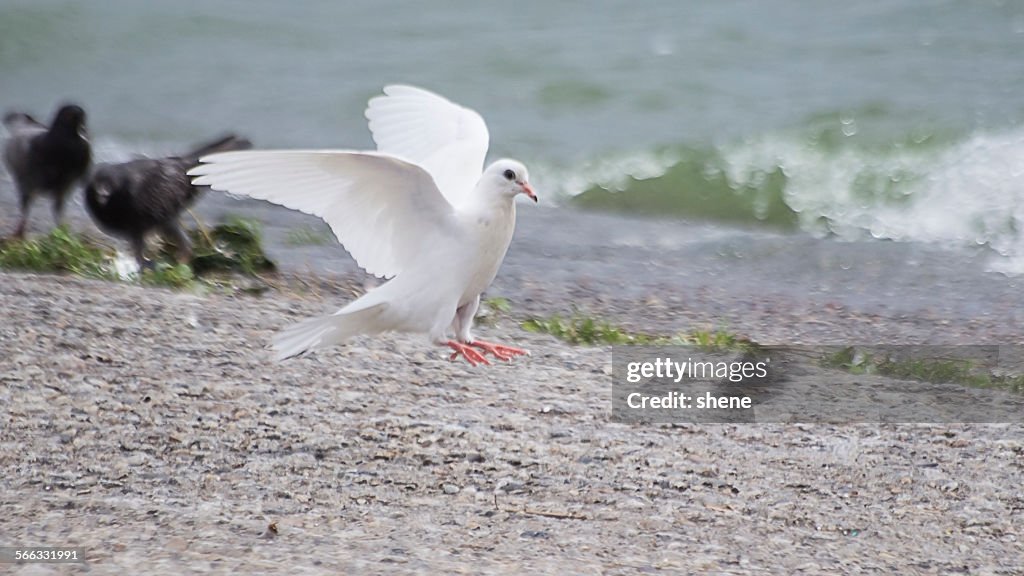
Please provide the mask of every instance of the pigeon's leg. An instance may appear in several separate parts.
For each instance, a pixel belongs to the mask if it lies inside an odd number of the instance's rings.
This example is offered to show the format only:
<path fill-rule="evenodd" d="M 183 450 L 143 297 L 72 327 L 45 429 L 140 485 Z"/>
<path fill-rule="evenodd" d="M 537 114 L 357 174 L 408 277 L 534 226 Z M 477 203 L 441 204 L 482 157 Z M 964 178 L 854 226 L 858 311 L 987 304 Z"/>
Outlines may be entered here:
<path fill-rule="evenodd" d="M 493 355 L 500 360 L 510 361 L 516 356 L 529 354 L 527 350 L 487 342 L 474 339 L 471 333 L 472 323 L 479 306 L 480 300 L 479 294 L 475 299 L 458 308 L 453 323 L 459 342 L 482 350 Z"/>
<path fill-rule="evenodd" d="M 20 239 L 24 238 L 27 226 L 29 215 L 29 213 L 34 195 L 30 192 L 21 192 L 20 197 L 20 218 L 13 235 L 16 238 Z"/>
<path fill-rule="evenodd" d="M 143 234 L 136 234 L 131 239 L 132 252 L 136 259 L 140 270 L 151 269 L 155 269 L 155 264 L 151 261 L 147 260 L 144 253 L 145 251 L 145 240 Z"/>
<path fill-rule="evenodd" d="M 456 360 L 460 355 L 465 358 L 467 362 L 473 366 L 480 364 L 490 365 L 490 362 L 481 354 L 468 345 L 457 342 L 453 340 L 448 340 L 445 344 L 450 347 L 455 351 L 449 358 L 450 362 Z"/>
<path fill-rule="evenodd" d="M 25 231 L 27 226 L 27 214 L 23 212 L 16 227 L 13 233 L 13 237 L 19 239 L 23 239 L 25 235 Z"/>
<path fill-rule="evenodd" d="M 490 353 L 501 360 L 510 361 L 517 356 L 524 355 L 530 355 L 528 350 L 478 340 L 468 343 L 472 346 Z"/>
<path fill-rule="evenodd" d="M 471 330 L 474 318 L 479 307 L 480 299 L 480 295 L 458 308 L 454 318 L 452 327 L 456 334 L 457 340 L 462 343 L 467 344 L 473 341 Z"/>
<path fill-rule="evenodd" d="M 190 240 L 181 227 L 180 223 L 176 218 L 160 226 L 161 233 L 165 241 L 169 241 L 173 243 L 176 249 L 176 253 L 179 263 L 189 263 L 192 256 L 192 248 Z"/>
<path fill-rule="evenodd" d="M 67 191 L 58 191 L 54 197 L 52 208 L 53 219 L 56 227 L 62 226 L 64 222 L 64 211 L 67 195 Z"/>

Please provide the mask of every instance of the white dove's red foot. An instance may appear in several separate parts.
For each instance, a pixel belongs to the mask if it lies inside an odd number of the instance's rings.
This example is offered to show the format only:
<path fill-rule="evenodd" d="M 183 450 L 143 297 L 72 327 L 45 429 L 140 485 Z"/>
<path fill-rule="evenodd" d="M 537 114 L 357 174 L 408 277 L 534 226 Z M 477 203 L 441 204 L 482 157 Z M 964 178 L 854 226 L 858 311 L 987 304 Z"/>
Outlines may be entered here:
<path fill-rule="evenodd" d="M 514 357 L 522 355 L 529 355 L 529 351 L 523 349 L 477 340 L 469 344 L 474 347 L 479 348 L 485 352 L 489 352 L 499 359 L 510 362 Z"/>
<path fill-rule="evenodd" d="M 450 362 L 456 360 L 460 355 L 465 358 L 467 362 L 473 366 L 476 366 L 481 363 L 490 365 L 490 362 L 479 352 L 468 345 L 457 342 L 453 340 L 450 340 L 445 343 L 455 351 L 449 358 Z"/>

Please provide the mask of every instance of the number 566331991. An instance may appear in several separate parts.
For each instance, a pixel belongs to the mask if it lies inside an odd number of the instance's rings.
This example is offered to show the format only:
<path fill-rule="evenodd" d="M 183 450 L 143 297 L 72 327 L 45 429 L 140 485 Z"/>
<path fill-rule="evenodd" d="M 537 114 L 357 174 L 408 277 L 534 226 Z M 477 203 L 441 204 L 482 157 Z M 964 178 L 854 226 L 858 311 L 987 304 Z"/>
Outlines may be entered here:
<path fill-rule="evenodd" d="M 84 552 L 80 548 L 62 547 L 0 547 L 0 563 L 76 563 L 85 562 Z"/>

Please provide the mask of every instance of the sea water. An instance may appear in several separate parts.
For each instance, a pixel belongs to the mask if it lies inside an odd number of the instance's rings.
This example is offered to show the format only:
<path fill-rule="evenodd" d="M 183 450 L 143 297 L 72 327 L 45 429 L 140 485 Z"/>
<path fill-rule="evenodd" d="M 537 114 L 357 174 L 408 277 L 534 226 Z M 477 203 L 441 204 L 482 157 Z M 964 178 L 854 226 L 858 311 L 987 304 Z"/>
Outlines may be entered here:
<path fill-rule="evenodd" d="M 549 202 L 850 239 L 896 240 L 987 251 L 995 268 L 1010 273 L 1024 272 L 1024 3 L 1011 1 L 873 0 L 822 3 L 797 0 L 547 2 L 279 1 L 112 0 L 108 1 L 4 0 L 0 2 L 0 106 L 48 116 L 59 101 L 74 100 L 85 106 L 100 161 L 174 150 L 230 129 L 250 137 L 258 147 L 373 147 L 362 113 L 366 100 L 390 82 L 421 84 L 481 112 L 491 128 L 491 156 L 514 156 L 530 164 L 535 185 Z"/>

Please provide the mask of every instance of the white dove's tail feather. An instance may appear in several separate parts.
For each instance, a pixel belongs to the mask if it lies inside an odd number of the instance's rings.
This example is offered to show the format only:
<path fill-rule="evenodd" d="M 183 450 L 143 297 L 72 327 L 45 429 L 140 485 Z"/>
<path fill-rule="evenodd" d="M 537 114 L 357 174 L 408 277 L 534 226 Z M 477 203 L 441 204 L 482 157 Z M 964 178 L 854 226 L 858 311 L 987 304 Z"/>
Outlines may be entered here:
<path fill-rule="evenodd" d="M 273 348 L 277 351 L 276 360 L 280 361 L 322 347 L 339 344 L 356 335 L 378 332 L 373 323 L 374 318 L 388 306 L 385 302 L 376 305 L 349 312 L 340 312 L 330 315 L 307 319 L 286 328 L 273 337 Z"/>

